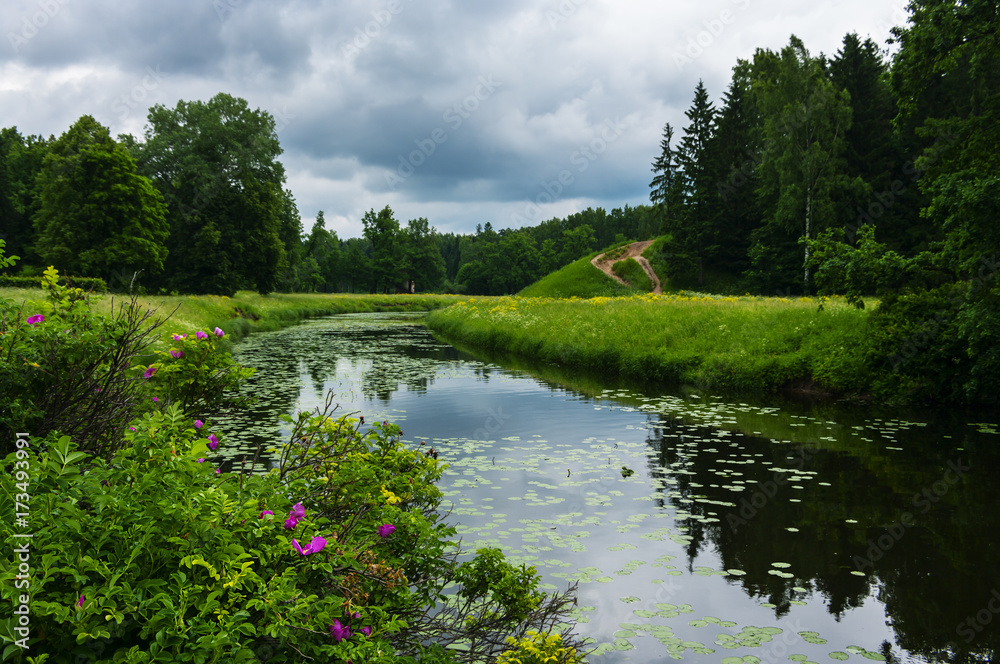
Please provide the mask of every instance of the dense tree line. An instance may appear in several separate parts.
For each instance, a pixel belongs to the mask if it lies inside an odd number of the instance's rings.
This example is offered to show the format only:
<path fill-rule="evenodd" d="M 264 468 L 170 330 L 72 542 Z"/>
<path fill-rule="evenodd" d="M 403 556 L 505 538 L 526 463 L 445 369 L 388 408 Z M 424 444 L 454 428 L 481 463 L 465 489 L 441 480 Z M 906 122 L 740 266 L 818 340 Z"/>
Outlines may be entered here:
<path fill-rule="evenodd" d="M 888 58 L 870 38 L 863 41 L 855 34 L 847 34 L 840 49 L 832 58 L 811 55 L 801 40 L 793 36 L 780 52 L 759 48 L 751 60 L 739 60 L 717 110 L 702 82 L 697 85 L 680 141 L 674 142 L 674 127 L 666 125 L 654 169 L 650 198 L 660 212 L 662 232 L 673 237 L 668 247 L 675 280 L 705 286 L 708 275 L 736 279 L 740 287 L 756 292 L 807 292 L 814 288 L 808 239 L 833 226 L 856 230 L 877 218 L 881 236 L 897 250 L 911 253 L 927 249 L 936 234 L 915 212 L 926 202 L 917 186 L 895 194 L 891 205 L 882 204 L 880 196 L 918 155 L 919 147 L 907 141 L 893 122 L 897 113 Z"/>
<path fill-rule="evenodd" d="M 14 128 L 0 129 L 0 231 L 10 254 L 20 256 L 21 275 L 36 276 L 49 264 L 74 277 L 102 277 L 114 290 L 127 288 L 137 272 L 140 285 L 152 292 L 232 294 L 237 290 L 347 292 L 445 291 L 478 294 L 512 294 L 553 270 L 615 240 L 653 237 L 660 222 L 650 207 L 586 210 L 564 219 L 550 219 L 533 228 L 494 230 L 489 222 L 470 235 L 439 234 L 424 217 L 401 224 L 389 207 L 363 215 L 363 237 L 342 240 L 326 227 L 322 210 L 307 235 L 293 195 L 286 187 L 274 119 L 268 112 L 250 109 L 244 100 L 221 93 L 207 102 L 179 102 L 175 108 L 152 107 L 143 137 L 123 135 L 116 139 L 92 117 L 84 115 L 60 137 L 23 136 Z"/>
<path fill-rule="evenodd" d="M 654 163 L 650 197 L 660 218 L 672 283 L 770 294 L 841 293 L 861 307 L 865 295 L 880 295 L 880 305 L 871 319 L 869 367 L 894 390 L 935 399 L 995 403 L 1000 390 L 1000 294 L 996 277 L 1000 240 L 1000 68 L 1000 5 L 994 1 L 910 0 L 908 24 L 892 30 L 896 51 L 890 58 L 871 41 L 849 33 L 834 57 L 813 56 L 795 36 L 778 52 L 759 48 L 751 60 L 739 61 L 717 110 L 699 82 L 680 141 L 668 123 Z"/>

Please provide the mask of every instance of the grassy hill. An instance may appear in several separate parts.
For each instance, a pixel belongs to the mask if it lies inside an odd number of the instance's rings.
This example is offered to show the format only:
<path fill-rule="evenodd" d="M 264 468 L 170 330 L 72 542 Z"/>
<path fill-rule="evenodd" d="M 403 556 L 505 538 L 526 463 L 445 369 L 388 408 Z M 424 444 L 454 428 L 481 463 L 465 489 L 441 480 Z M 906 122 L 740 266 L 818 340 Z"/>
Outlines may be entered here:
<path fill-rule="evenodd" d="M 591 264 L 590 260 L 602 252 L 614 250 L 617 246 L 592 253 L 546 276 L 517 293 L 525 297 L 567 298 L 576 296 L 580 298 L 626 296 L 648 292 L 649 288 L 643 289 L 626 286 L 615 281 Z"/>

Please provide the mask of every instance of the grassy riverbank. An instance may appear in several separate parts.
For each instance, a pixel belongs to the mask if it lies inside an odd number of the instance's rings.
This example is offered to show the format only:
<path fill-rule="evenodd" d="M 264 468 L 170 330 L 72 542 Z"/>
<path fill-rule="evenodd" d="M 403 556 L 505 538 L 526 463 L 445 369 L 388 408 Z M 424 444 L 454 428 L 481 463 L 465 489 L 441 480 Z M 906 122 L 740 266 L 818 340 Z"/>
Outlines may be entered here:
<path fill-rule="evenodd" d="M 718 391 L 770 391 L 785 387 L 803 387 L 838 392 L 862 393 L 866 388 L 865 351 L 866 314 L 837 299 L 820 301 L 809 298 L 716 297 L 682 293 L 661 296 L 647 295 L 617 298 L 563 299 L 510 297 L 489 301 L 465 301 L 428 315 L 427 326 L 449 338 L 490 350 L 500 350 L 566 367 L 584 367 L 631 379 L 695 385 Z"/>
<path fill-rule="evenodd" d="M 183 333 L 195 329 L 223 329 L 232 341 L 237 341 L 252 333 L 280 329 L 311 317 L 347 313 L 391 311 L 424 311 L 448 306 L 462 300 L 461 296 L 439 295 L 295 294 L 274 294 L 263 296 L 251 291 L 241 291 L 234 297 L 206 295 L 170 296 L 142 296 L 140 302 L 157 310 L 158 315 L 165 317 L 173 312 L 163 329 L 165 333 Z M 41 289 L 21 289 L 1 288 L 0 297 L 16 302 L 40 303 L 46 299 Z M 106 314 L 122 300 L 123 295 L 91 295 L 94 310 Z"/>

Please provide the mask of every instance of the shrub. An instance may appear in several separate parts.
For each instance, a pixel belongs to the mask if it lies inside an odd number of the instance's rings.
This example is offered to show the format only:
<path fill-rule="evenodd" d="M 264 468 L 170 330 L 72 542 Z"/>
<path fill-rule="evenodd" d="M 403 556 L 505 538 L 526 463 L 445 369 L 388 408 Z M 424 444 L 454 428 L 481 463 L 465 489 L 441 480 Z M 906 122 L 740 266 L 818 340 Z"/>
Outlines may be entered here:
<path fill-rule="evenodd" d="M 177 403 L 184 412 L 192 416 L 206 415 L 210 412 L 218 413 L 221 409 L 238 407 L 246 401 L 233 395 L 241 383 L 253 374 L 253 369 L 245 368 L 233 362 L 230 354 L 220 350 L 219 344 L 225 333 L 217 327 L 211 333 L 200 330 L 187 333 L 175 333 L 169 337 L 170 347 L 158 350 L 154 353 L 157 360 L 147 365 L 137 365 L 134 370 L 165 405 Z"/>
<path fill-rule="evenodd" d="M 55 430 L 77 439 L 82 449 L 106 456 L 121 444 L 125 426 L 134 415 L 139 402 L 139 382 L 128 372 L 133 358 L 155 341 L 154 332 L 163 322 L 152 318 L 155 311 L 141 307 L 134 297 L 120 304 L 111 317 L 98 315 L 91 308 L 88 294 L 81 289 L 62 286 L 57 270 L 49 268 L 41 279 L 48 296 L 38 311 L 25 312 L 11 302 L 0 301 L 0 378 L 7 407 L 0 415 L 1 453 L 12 451 L 13 432 L 28 431 L 41 439 Z"/>
<path fill-rule="evenodd" d="M 61 280 L 64 286 L 68 288 L 78 288 L 82 290 L 100 293 L 104 293 L 108 292 L 107 284 L 103 279 L 86 277 L 76 277 L 62 276 Z M 40 278 L 32 276 L 16 276 L 0 275 L 0 288 L 40 288 Z"/>
<path fill-rule="evenodd" d="M 458 564 L 453 529 L 442 522 L 436 510 L 441 495 L 433 484 L 444 468 L 431 456 L 402 446 L 396 426 L 383 423 L 362 434 L 357 420 L 300 414 L 280 469 L 261 475 L 224 472 L 209 460 L 213 439 L 174 406 L 148 413 L 130 426 L 125 447 L 107 461 L 78 452 L 67 436 L 51 439 L 30 458 L 32 509 L 30 633 L 25 637 L 7 608 L 14 606 L 16 565 L 8 559 L 0 561 L 4 614 L 0 629 L 8 654 L 20 650 L 15 642 L 24 637 L 31 652 L 73 656 L 77 662 L 300 661 L 304 656 L 324 661 L 389 662 L 468 662 L 495 659 L 508 634 L 520 639 L 529 628 L 551 630 L 572 604 L 567 594 L 549 597 L 538 591 L 539 579 L 532 568 L 511 566 L 493 549 Z M 0 508 L 13 513 L 15 472 L 1 479 Z M 4 461 L 12 469 L 19 459 L 11 453 Z M 443 588 L 455 582 L 459 589 L 447 595 Z"/>
<path fill-rule="evenodd" d="M 564 645 L 561 635 L 556 633 L 544 634 L 531 630 L 525 637 L 519 640 L 511 637 L 506 641 L 515 648 L 501 654 L 497 660 L 498 664 L 576 664 L 584 661 L 583 655 L 575 648 Z"/>

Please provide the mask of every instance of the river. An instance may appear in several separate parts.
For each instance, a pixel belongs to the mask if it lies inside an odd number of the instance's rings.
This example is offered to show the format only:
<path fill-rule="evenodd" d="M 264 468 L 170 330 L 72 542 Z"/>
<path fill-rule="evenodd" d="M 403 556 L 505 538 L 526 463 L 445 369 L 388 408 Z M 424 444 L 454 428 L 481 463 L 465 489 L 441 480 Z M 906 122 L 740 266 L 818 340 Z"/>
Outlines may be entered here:
<path fill-rule="evenodd" d="M 236 348 L 237 360 L 258 370 L 247 389 L 260 399 L 249 413 L 220 422 L 231 463 L 282 440 L 280 415 L 316 408 L 332 389 L 342 412 L 400 424 L 407 444 L 432 446 L 450 466 L 441 483 L 450 517 L 467 547 L 501 546 L 511 559 L 535 565 L 550 590 L 578 581 L 577 631 L 600 644 L 590 662 L 827 662 L 831 660 L 924 661 L 1000 661 L 1000 426 L 984 417 L 928 411 L 915 414 L 769 399 L 727 399 L 707 393 L 621 385 L 590 376 L 560 374 L 557 367 L 527 370 L 478 358 L 435 338 L 410 315 L 358 314 L 311 320 L 292 328 L 251 337 Z"/>

